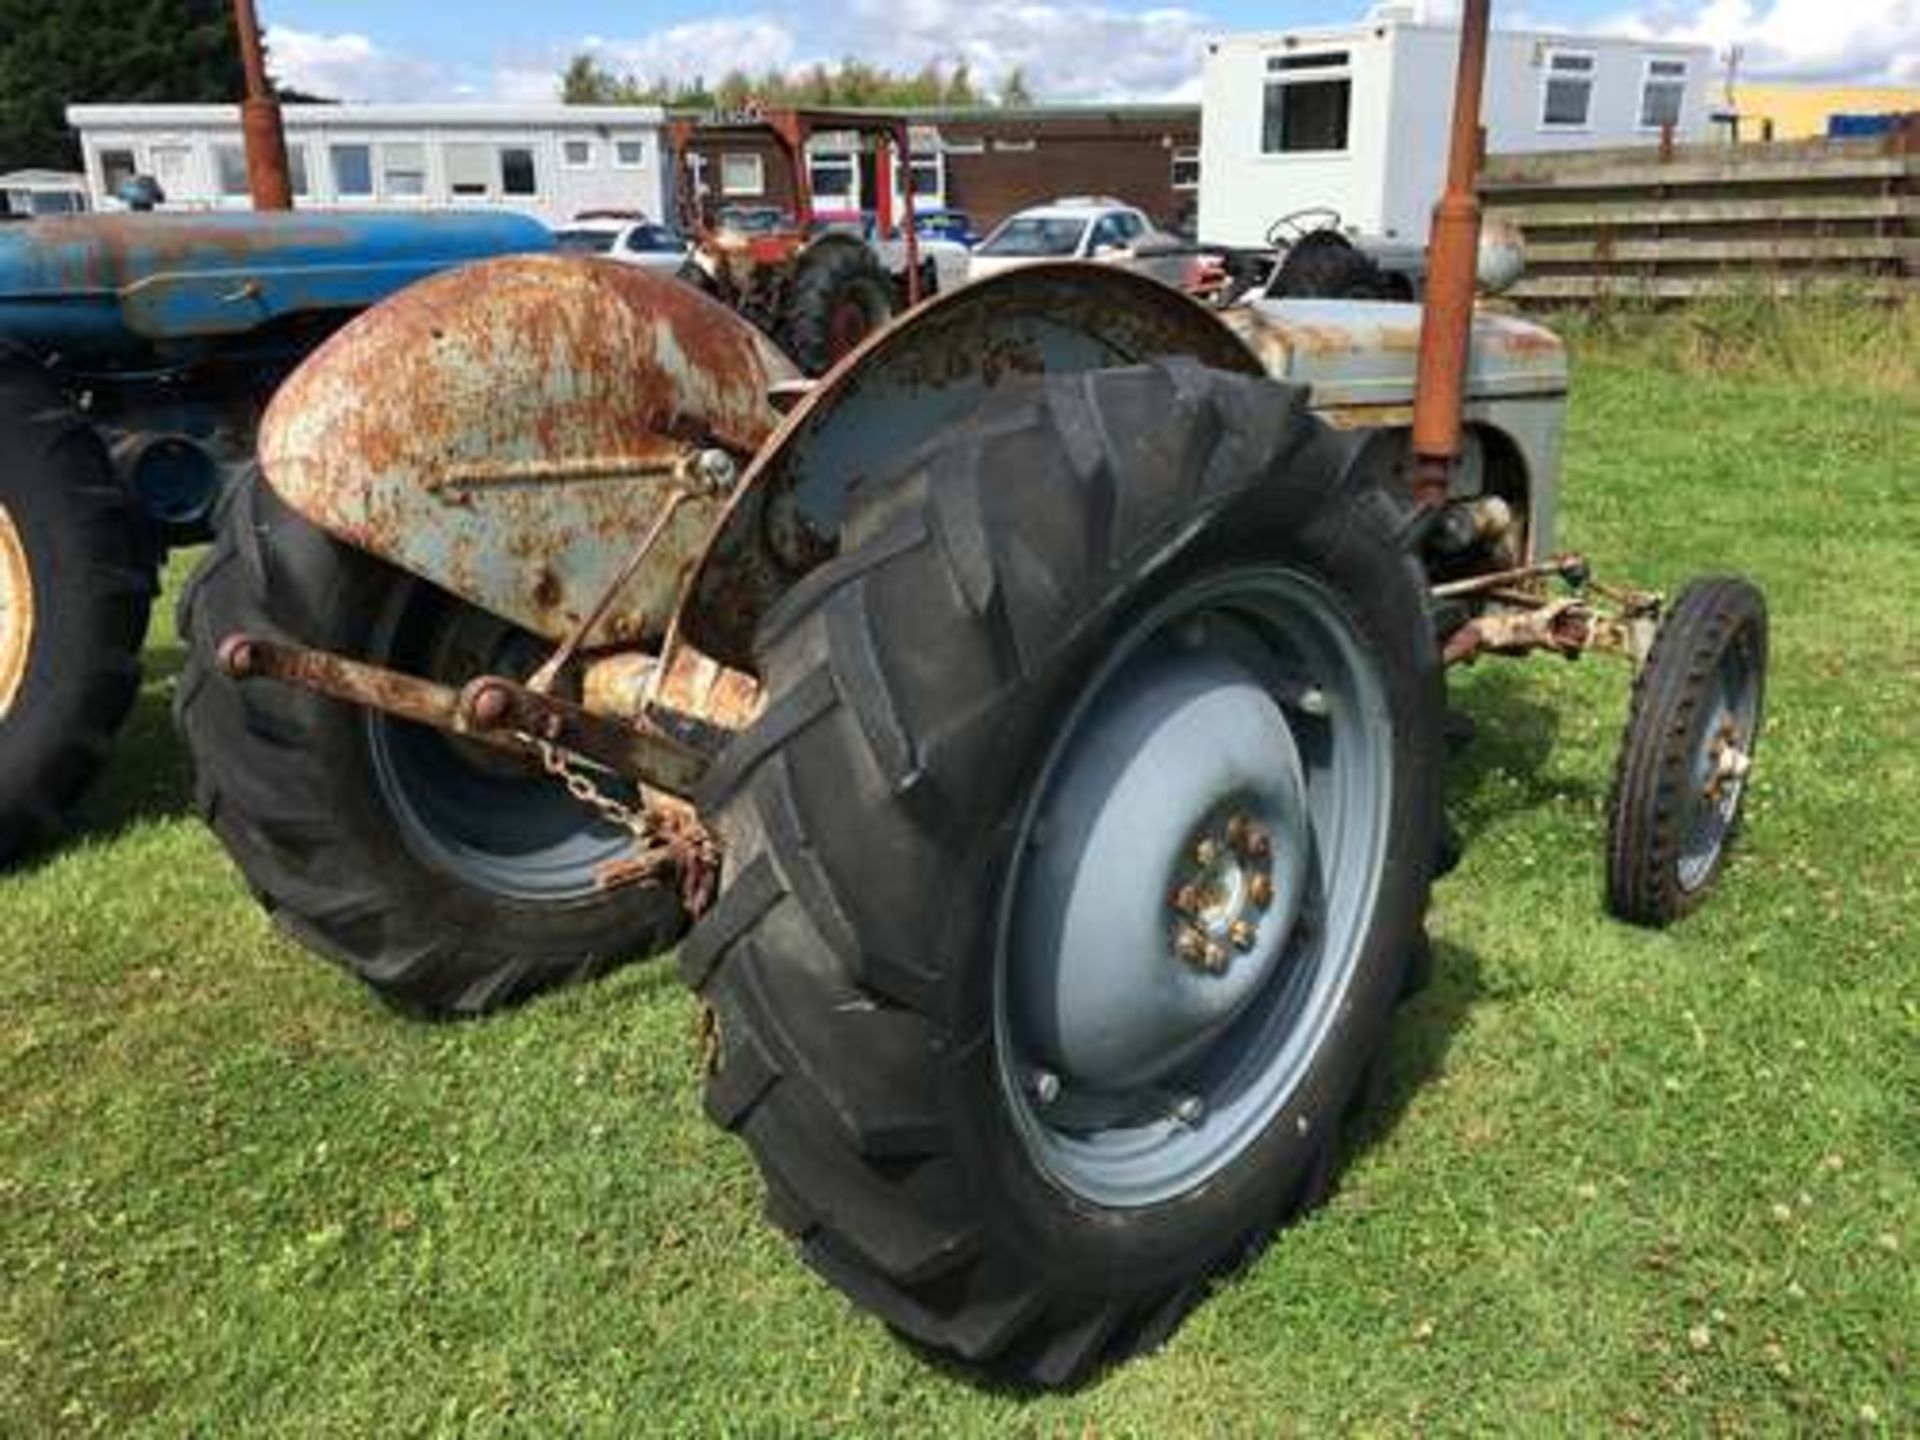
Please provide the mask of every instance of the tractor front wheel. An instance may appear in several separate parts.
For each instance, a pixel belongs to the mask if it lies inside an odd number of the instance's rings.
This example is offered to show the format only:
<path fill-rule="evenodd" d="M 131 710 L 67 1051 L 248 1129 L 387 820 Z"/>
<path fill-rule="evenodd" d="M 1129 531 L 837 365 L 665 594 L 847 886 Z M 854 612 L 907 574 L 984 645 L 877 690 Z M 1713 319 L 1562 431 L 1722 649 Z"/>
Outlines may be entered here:
<path fill-rule="evenodd" d="M 1607 906 L 1619 919 L 1654 928 L 1668 926 L 1698 907 L 1718 879 L 1736 832 L 1762 722 L 1768 643 L 1767 613 L 1763 593 L 1743 578 L 1718 578 L 1694 582 L 1681 592 L 1661 624 L 1652 652 L 1636 681 L 1610 804 L 1607 879 Z"/>
<path fill-rule="evenodd" d="M 214 545 L 182 597 L 178 627 L 190 650 L 176 701 L 178 722 L 195 762 L 198 806 L 277 923 L 303 943 L 337 961 L 401 1008 L 424 1015 L 474 1015 L 657 951 L 675 939 L 686 924 L 673 889 L 664 884 L 608 883 L 632 848 L 629 833 L 596 817 L 538 768 L 444 734 L 273 681 L 233 682 L 219 671 L 215 654 L 224 636 L 240 631 L 290 639 L 456 686 L 481 673 L 527 674 L 545 655 L 544 644 L 488 614 L 324 535 L 252 477 L 224 500 Z"/>
<path fill-rule="evenodd" d="M 722 898 L 682 951 L 682 972 L 712 1006 L 720 1039 L 707 1109 L 749 1144 L 768 1187 L 768 1210 L 821 1275 L 915 1341 L 1020 1384 L 1067 1385 L 1109 1357 L 1158 1343 L 1215 1275 L 1326 1193 L 1341 1138 L 1415 954 L 1438 846 L 1441 690 L 1422 583 L 1399 504 L 1345 466 L 1346 450 L 1282 387 L 1177 364 L 1011 383 L 898 476 L 859 489 L 837 558 L 803 581 L 763 622 L 755 645 L 770 698 L 762 716 L 722 758 L 706 798 L 728 855 Z"/>
<path fill-rule="evenodd" d="M 155 585 L 151 547 L 139 515 L 112 473 L 108 457 L 85 417 L 49 381 L 25 366 L 0 368 L 0 865 L 53 836 L 99 770 L 138 693 L 140 653 Z"/>

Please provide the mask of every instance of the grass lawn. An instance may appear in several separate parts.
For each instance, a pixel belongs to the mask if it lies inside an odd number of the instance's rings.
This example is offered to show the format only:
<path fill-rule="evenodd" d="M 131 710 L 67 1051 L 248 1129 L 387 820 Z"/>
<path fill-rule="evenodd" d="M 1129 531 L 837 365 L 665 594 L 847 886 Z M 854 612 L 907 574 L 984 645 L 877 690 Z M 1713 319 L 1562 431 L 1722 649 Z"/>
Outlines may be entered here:
<path fill-rule="evenodd" d="M 1668 587 L 1699 571 L 1742 570 L 1764 583 L 1774 611 L 1770 711 L 1742 851 L 1714 905 L 1672 934 L 1645 934 L 1607 921 L 1599 907 L 1601 835 L 1626 676 L 1611 664 L 1485 663 L 1460 688 L 1482 734 L 1451 780 L 1469 855 L 1436 896 L 1437 982 L 1400 1017 L 1387 1092 L 1330 1205 L 1218 1290 L 1168 1346 L 1069 1396 L 1037 1399 L 985 1390 L 928 1366 L 806 1272 L 758 1215 L 759 1188 L 743 1149 L 701 1119 L 694 1004 L 658 962 L 484 1024 L 434 1028 L 405 1023 L 270 930 L 189 804 L 189 783 L 165 713 L 180 653 L 167 619 L 156 620 L 142 704 L 73 845 L 0 884 L 0 1435 L 662 1431 L 1128 1434 L 1559 1430 L 1914 1431 L 1920 1427 L 1920 935 L 1920 388 L 1911 371 L 1820 379 L 1769 365 L 1655 363 L 1666 347 L 1616 337 L 1579 346 L 1562 537 L 1614 574 Z"/>

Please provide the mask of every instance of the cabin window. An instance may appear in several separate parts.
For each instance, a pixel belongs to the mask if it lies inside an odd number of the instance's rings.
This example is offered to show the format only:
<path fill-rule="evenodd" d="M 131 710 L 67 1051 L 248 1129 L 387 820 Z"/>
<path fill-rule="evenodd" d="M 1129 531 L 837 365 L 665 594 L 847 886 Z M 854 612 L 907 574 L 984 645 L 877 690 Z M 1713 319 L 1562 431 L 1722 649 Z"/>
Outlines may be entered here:
<path fill-rule="evenodd" d="M 1195 191 L 1199 188 L 1201 168 L 1199 147 L 1179 147 L 1172 150 L 1170 182 L 1174 191 Z"/>
<path fill-rule="evenodd" d="M 456 197 L 474 198 L 489 196 L 492 190 L 493 151 L 491 146 L 474 143 L 449 143 L 444 150 L 449 192 Z"/>
<path fill-rule="evenodd" d="M 764 193 L 764 167 L 762 157 L 751 153 L 724 153 L 721 158 L 721 193 L 728 196 L 758 196 Z"/>
<path fill-rule="evenodd" d="M 243 147 L 237 144 L 216 144 L 213 149 L 218 194 L 224 198 L 244 198 L 250 194 L 246 161 Z"/>
<path fill-rule="evenodd" d="M 99 155 L 103 193 L 109 196 L 115 196 L 121 187 L 136 176 L 138 166 L 133 149 L 128 147 L 101 148 Z"/>
<path fill-rule="evenodd" d="M 1348 148 L 1352 91 L 1349 54 L 1346 50 L 1277 55 L 1268 57 L 1263 110 L 1262 151 L 1266 154 L 1343 152 Z"/>
<path fill-rule="evenodd" d="M 1541 124 L 1542 128 L 1584 129 L 1589 127 L 1596 58 L 1591 52 L 1554 51 L 1549 53 L 1542 105 Z"/>
<path fill-rule="evenodd" d="M 1683 60 L 1650 58 L 1647 62 L 1643 81 L 1639 124 L 1644 129 L 1659 130 L 1680 124 L 1687 81 L 1687 63 Z"/>
<path fill-rule="evenodd" d="M 329 156 L 336 195 L 341 198 L 370 198 L 373 193 L 371 146 L 363 144 L 338 144 L 331 146 Z"/>
<path fill-rule="evenodd" d="M 829 206 L 826 208 L 843 208 L 855 205 L 856 169 L 853 157 L 849 155 L 817 155 L 809 158 L 809 177 L 812 190 L 817 200 L 845 202 L 844 207 Z"/>
<path fill-rule="evenodd" d="M 944 167 L 939 155 L 916 155 L 911 160 L 912 180 L 916 201 L 923 203 L 935 201 L 943 194 Z M 893 168 L 894 194 L 904 198 L 905 190 L 901 167 L 896 156 Z"/>
<path fill-rule="evenodd" d="M 503 194 L 510 196 L 530 197 L 539 194 L 537 172 L 534 153 L 530 147 L 508 146 L 500 150 L 501 189 Z"/>
<path fill-rule="evenodd" d="M 582 169 L 591 168 L 594 162 L 594 148 L 591 140 L 583 139 L 567 139 L 562 144 L 563 161 L 568 169 Z"/>
<path fill-rule="evenodd" d="M 382 188 L 386 196 L 404 198 L 424 198 L 427 192 L 426 148 L 423 144 L 412 142 L 392 142 L 381 146 Z"/>
<path fill-rule="evenodd" d="M 614 142 L 614 163 L 617 169 L 639 169 L 645 164 L 645 145 L 639 138 L 616 138 Z"/>
<path fill-rule="evenodd" d="M 307 159 L 307 147 L 304 143 L 289 142 L 286 146 L 291 194 L 297 198 L 307 197 L 310 192 Z"/>

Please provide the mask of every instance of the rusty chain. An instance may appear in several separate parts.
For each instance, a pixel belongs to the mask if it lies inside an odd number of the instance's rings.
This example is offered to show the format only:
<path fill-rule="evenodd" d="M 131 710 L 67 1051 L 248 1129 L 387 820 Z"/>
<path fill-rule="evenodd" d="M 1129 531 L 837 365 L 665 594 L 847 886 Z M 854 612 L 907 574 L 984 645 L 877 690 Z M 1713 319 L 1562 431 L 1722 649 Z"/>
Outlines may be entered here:
<path fill-rule="evenodd" d="M 603 878 L 608 886 L 623 882 L 658 883 L 667 869 L 678 873 L 681 905 L 696 920 L 709 908 L 717 888 L 720 859 L 717 844 L 695 817 L 655 812 L 644 805 L 638 810 L 607 794 L 570 752 L 542 738 L 517 731 L 518 738 L 535 750 L 544 772 L 561 783 L 571 797 L 607 822 L 627 831 L 641 853 L 633 860 L 608 871 Z"/>

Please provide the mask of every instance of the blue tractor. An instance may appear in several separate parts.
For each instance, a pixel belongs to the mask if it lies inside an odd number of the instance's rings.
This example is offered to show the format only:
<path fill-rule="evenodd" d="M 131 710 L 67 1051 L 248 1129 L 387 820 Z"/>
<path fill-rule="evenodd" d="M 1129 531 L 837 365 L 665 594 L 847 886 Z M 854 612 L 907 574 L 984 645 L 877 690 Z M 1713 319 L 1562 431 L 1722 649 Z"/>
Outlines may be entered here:
<path fill-rule="evenodd" d="M 351 317 L 420 278 L 476 259 L 551 250 L 551 235 L 539 221 L 511 214 L 285 213 L 115 214 L 40 220 L 0 230 L 0 865 L 53 835 L 99 768 L 136 695 L 140 652 L 159 566 L 170 546 L 204 539 L 221 493 L 251 459 L 259 416 L 282 379 Z"/>

